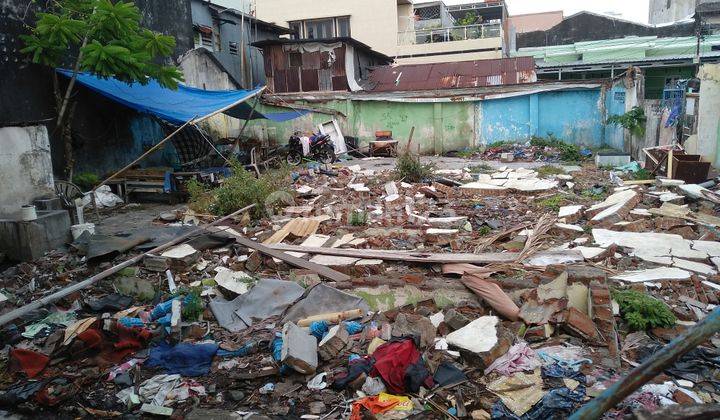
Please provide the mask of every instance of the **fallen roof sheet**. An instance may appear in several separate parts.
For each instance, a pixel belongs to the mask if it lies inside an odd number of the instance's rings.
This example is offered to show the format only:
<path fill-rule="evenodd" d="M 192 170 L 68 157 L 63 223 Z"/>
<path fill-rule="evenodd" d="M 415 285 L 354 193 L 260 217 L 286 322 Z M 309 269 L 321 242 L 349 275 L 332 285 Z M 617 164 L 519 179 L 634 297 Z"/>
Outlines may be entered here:
<path fill-rule="evenodd" d="M 531 83 L 536 81 L 535 64 L 534 57 L 517 57 L 512 58 L 444 63 L 390 66 L 384 66 L 373 69 L 370 75 L 370 81 L 373 86 L 371 92 L 408 91 L 465 88 Z"/>

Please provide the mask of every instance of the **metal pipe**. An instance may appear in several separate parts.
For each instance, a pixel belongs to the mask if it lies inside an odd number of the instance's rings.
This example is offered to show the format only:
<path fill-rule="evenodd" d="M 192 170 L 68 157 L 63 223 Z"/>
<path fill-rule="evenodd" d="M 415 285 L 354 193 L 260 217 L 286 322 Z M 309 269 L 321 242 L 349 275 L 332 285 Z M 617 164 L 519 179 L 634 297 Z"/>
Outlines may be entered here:
<path fill-rule="evenodd" d="M 648 360 L 631 371 L 622 379 L 608 388 L 600 395 L 583 406 L 571 416 L 569 420 L 577 420 L 600 419 L 605 412 L 614 407 L 641 386 L 652 379 L 682 356 L 692 350 L 705 341 L 711 336 L 720 330 L 720 308 L 717 308 L 692 328 L 686 331 L 656 353 Z"/>
<path fill-rule="evenodd" d="M 151 250 L 141 254 L 103 271 L 85 280 L 62 289 L 50 295 L 38 299 L 26 305 L 0 316 L 0 327 L 32 311 L 40 308 L 78 291 L 86 288 L 97 282 L 141 261 L 145 256 L 162 251 L 191 237 L 204 232 L 202 229 L 195 229 Z M 208 226 L 214 226 L 251 209 L 257 205 L 252 204 L 228 215 L 209 224 Z"/>

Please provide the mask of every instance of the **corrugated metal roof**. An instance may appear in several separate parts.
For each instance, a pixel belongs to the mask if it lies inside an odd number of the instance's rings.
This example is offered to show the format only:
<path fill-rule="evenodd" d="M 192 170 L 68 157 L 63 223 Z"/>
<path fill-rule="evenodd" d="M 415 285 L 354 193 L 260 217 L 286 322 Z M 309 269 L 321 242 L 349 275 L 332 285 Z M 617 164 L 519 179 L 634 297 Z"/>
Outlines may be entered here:
<path fill-rule="evenodd" d="M 518 57 L 516 58 L 484 60 L 429 64 L 389 66 L 378 67 L 372 70 L 370 76 L 371 92 L 410 91 L 467 88 L 531 83 L 536 81 L 535 64 L 534 57 Z"/>

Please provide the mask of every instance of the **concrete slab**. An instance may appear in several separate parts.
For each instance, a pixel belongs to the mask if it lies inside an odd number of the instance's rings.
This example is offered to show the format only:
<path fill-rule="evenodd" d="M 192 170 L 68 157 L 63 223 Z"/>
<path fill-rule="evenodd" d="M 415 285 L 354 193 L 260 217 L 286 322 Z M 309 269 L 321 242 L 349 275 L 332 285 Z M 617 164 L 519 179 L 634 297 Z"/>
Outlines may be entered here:
<path fill-rule="evenodd" d="M 0 219 L 0 252 L 5 253 L 8 259 L 19 261 L 30 261 L 40 258 L 47 252 L 62 247 L 71 241 L 70 227 L 71 223 L 69 213 L 65 210 L 54 210 L 50 211 L 38 211 L 38 219 L 31 221 L 22 221 L 15 218 Z"/>

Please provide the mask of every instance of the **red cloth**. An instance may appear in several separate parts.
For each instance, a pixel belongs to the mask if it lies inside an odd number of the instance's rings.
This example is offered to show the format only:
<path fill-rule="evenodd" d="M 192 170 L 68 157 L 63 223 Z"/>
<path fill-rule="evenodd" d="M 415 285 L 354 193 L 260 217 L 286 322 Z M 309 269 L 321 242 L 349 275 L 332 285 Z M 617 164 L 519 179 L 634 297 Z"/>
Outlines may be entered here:
<path fill-rule="evenodd" d="M 77 339 L 81 340 L 85 345 L 86 348 L 91 349 L 101 348 L 104 339 L 100 331 L 96 329 L 88 329 L 77 335 Z"/>
<path fill-rule="evenodd" d="M 98 350 L 100 358 L 109 362 L 117 364 L 137 351 L 145 347 L 147 342 L 152 338 L 152 334 L 149 330 L 138 327 L 129 328 L 117 323 L 114 329 L 114 334 L 94 329 L 89 329 L 78 335 L 78 339 L 83 342 L 85 350 Z"/>
<path fill-rule="evenodd" d="M 374 377 L 380 376 L 391 393 L 402 394 L 405 392 L 405 374 L 408 367 L 417 363 L 420 358 L 420 353 L 416 348 L 413 339 L 406 339 L 401 341 L 389 342 L 378 347 L 372 356 L 376 360 L 370 375 Z"/>
<path fill-rule="evenodd" d="M 49 357 L 41 353 L 26 349 L 12 349 L 9 354 L 10 358 L 10 370 L 14 372 L 18 371 L 22 371 L 26 374 L 28 378 L 33 378 L 45 369 L 50 360 Z"/>

